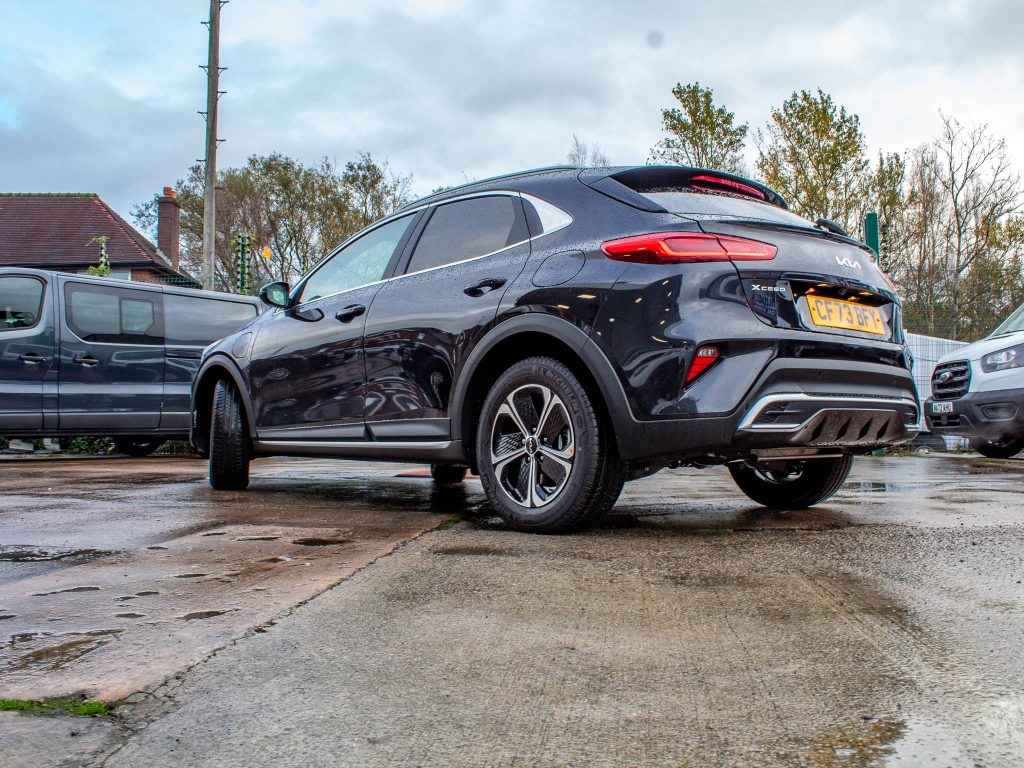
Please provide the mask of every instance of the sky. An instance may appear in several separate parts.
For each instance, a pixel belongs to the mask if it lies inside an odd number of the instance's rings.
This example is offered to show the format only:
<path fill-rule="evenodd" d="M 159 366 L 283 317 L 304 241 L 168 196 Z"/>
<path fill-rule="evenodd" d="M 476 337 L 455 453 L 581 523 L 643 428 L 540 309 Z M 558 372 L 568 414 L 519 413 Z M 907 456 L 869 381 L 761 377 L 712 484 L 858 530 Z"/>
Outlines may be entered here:
<path fill-rule="evenodd" d="M 413 180 L 413 192 L 425 194 L 436 187 L 527 168 L 564 163 L 574 134 L 600 146 L 613 164 L 644 163 L 661 132 L 661 110 L 672 105 L 671 87 L 678 82 L 699 81 L 754 131 L 794 90 L 822 88 L 858 116 L 871 152 L 909 150 L 938 133 L 940 110 L 968 123 L 984 123 L 1007 140 L 1010 155 L 1024 169 L 1024 4 L 1017 0 L 847 1 L 821 0 L 812 3 L 541 0 L 514 2 L 455 0 L 232 0 L 222 11 L 222 79 L 220 167 L 240 165 L 248 155 L 279 152 L 312 164 L 325 156 L 342 164 L 364 150 Z M 0 192 L 96 192 L 122 213 L 176 181 L 203 152 L 205 95 L 206 27 L 209 3 L 199 0 L 0 0 Z M 757 154 L 750 141 L 749 166 Z"/>

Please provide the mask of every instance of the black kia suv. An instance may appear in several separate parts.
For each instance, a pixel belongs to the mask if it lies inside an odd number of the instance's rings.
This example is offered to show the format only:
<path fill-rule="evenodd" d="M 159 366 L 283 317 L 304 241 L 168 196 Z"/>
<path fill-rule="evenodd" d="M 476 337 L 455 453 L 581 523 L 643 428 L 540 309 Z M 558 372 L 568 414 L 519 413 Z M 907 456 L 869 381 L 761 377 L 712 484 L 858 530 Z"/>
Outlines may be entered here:
<path fill-rule="evenodd" d="M 478 473 L 490 502 L 508 523 L 522 530 L 549 532 L 579 529 L 610 510 L 625 483 L 669 466 L 726 465 L 743 493 L 769 507 L 807 507 L 831 496 L 846 478 L 854 455 L 907 441 L 915 435 L 919 407 L 903 337 L 898 296 L 865 247 L 822 219 L 817 225 L 791 213 L 781 196 L 761 184 L 729 174 L 685 167 L 652 166 L 601 169 L 547 168 L 468 184 L 421 199 L 352 237 L 296 284 L 272 283 L 260 295 L 274 310 L 206 350 L 193 390 L 193 443 L 210 457 L 210 483 L 216 489 L 242 489 L 248 485 L 250 459 L 275 455 L 428 462 L 438 483 L 460 482 L 469 468 Z"/>

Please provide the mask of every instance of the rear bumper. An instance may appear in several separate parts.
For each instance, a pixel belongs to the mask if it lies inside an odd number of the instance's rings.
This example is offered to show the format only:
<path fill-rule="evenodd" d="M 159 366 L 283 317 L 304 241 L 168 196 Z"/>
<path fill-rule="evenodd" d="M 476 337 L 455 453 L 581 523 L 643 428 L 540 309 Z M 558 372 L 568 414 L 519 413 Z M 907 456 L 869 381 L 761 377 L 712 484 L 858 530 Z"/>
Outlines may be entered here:
<path fill-rule="evenodd" d="M 972 437 L 995 441 L 1024 436 L 1024 389 L 1008 389 L 995 391 L 971 392 L 955 400 L 935 400 L 931 397 L 925 402 L 924 411 L 926 422 L 930 431 L 942 435 Z M 933 406 L 935 402 L 952 404 L 953 412 L 949 414 L 933 414 Z"/>
<path fill-rule="evenodd" d="M 631 463 L 681 461 L 723 462 L 744 458 L 861 453 L 906 442 L 916 436 L 919 417 L 918 399 L 910 371 L 896 366 L 829 359 L 774 358 L 764 369 L 737 408 L 725 414 L 634 422 L 619 438 L 621 456 Z"/>

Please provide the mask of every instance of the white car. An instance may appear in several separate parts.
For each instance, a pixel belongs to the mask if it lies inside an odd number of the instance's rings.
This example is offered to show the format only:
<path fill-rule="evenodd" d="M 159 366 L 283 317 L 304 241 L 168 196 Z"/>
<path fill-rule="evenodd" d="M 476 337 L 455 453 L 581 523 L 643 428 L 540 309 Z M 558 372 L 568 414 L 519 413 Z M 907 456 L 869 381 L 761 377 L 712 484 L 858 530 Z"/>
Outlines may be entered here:
<path fill-rule="evenodd" d="M 932 376 L 932 395 L 925 403 L 925 415 L 929 429 L 936 434 L 965 436 L 970 439 L 971 447 L 987 457 L 1008 458 L 1024 450 L 1024 306 L 1021 306 L 988 337 L 958 349 L 940 358 Z"/>

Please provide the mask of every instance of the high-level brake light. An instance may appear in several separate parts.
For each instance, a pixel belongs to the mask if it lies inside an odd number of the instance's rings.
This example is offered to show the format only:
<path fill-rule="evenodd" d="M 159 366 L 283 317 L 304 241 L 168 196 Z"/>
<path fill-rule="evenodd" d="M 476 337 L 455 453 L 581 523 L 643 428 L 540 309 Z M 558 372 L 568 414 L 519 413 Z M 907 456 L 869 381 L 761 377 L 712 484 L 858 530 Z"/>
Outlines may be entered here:
<path fill-rule="evenodd" d="M 709 175 L 695 175 L 689 179 L 689 184 L 701 188 L 711 187 L 755 198 L 763 201 L 767 199 L 766 195 L 763 191 L 752 186 L 721 177 Z"/>
<path fill-rule="evenodd" d="M 705 372 L 721 358 L 720 351 L 717 346 L 708 345 L 698 348 L 696 353 L 686 376 L 686 383 L 689 384 Z"/>
<path fill-rule="evenodd" d="M 759 261 L 773 259 L 778 249 L 770 244 L 743 238 L 694 232 L 662 232 L 613 240 L 602 243 L 602 249 L 609 258 L 621 261 L 654 264 L 727 261 Z"/>

